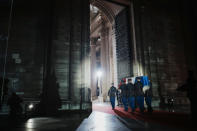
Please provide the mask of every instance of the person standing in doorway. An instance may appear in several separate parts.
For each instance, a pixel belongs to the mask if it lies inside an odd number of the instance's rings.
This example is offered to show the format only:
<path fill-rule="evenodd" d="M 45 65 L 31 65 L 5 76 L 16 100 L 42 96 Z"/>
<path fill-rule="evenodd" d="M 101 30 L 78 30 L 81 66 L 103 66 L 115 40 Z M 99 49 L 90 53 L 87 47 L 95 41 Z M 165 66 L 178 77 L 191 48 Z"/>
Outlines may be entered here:
<path fill-rule="evenodd" d="M 128 111 L 128 89 L 126 84 L 124 80 L 122 80 L 121 83 L 120 87 L 119 87 L 121 91 L 122 102 L 124 106 L 124 110 L 127 111 Z"/>
<path fill-rule="evenodd" d="M 128 85 L 127 83 L 128 93 L 128 101 L 130 106 L 132 110 L 133 113 L 135 110 L 135 88 L 131 81 L 131 79 L 128 79 Z"/>
<path fill-rule="evenodd" d="M 97 85 L 96 93 L 97 97 L 100 95 L 100 90 L 98 86 Z"/>
<path fill-rule="evenodd" d="M 110 97 L 111 107 L 112 105 L 112 110 L 116 109 L 115 108 L 115 100 L 116 92 L 117 90 L 115 86 L 114 88 L 114 83 L 112 83 L 112 86 L 110 88 L 108 92 L 108 96 Z"/>
<path fill-rule="evenodd" d="M 143 83 L 141 82 L 141 78 L 139 77 L 135 78 L 137 79 L 137 82 L 134 84 L 136 92 L 136 97 L 137 103 L 140 109 L 140 112 L 143 113 L 144 111 L 144 98 L 143 87 Z"/>

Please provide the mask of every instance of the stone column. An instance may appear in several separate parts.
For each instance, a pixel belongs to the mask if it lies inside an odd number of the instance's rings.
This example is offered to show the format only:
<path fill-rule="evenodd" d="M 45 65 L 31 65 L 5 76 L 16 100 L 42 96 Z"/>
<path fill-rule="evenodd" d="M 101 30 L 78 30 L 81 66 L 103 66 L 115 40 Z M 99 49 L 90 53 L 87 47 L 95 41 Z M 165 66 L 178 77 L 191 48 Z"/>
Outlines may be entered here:
<path fill-rule="evenodd" d="M 103 20 L 101 32 L 101 60 L 102 74 L 101 78 L 102 82 L 102 92 L 103 100 L 106 101 L 107 99 L 107 93 L 110 86 L 110 80 L 109 76 L 110 78 L 109 62 L 109 29 L 106 25 L 105 21 Z"/>
<path fill-rule="evenodd" d="M 90 42 L 91 50 L 91 54 L 90 52 L 91 56 L 91 68 L 90 66 L 91 70 L 91 92 L 92 90 L 91 94 L 93 99 L 97 98 L 96 97 L 96 89 L 97 85 L 95 84 L 97 84 L 96 73 L 96 40 L 97 39 L 91 38 L 91 44 Z"/>
<path fill-rule="evenodd" d="M 112 41 L 113 43 L 112 32 L 112 27 L 110 27 L 109 30 L 109 74 L 110 72 L 109 76 L 110 74 L 109 78 L 110 78 L 109 82 L 112 83 L 114 82 L 114 76 L 113 78 L 114 74 L 114 71 L 113 60 L 114 62 L 113 57 L 113 48 Z"/>
<path fill-rule="evenodd" d="M 139 74 L 139 63 L 137 59 L 137 54 L 136 39 L 136 35 L 135 26 L 135 22 L 134 7 L 133 2 L 132 0 L 130 7 L 131 11 L 130 15 L 131 13 L 131 33 L 132 31 L 131 35 L 132 33 L 131 39 L 132 37 L 132 44 L 133 42 L 132 47 L 133 51 L 132 49 L 133 55 L 133 74 L 134 76 L 138 76 Z"/>
<path fill-rule="evenodd" d="M 113 28 L 111 31 L 112 45 L 111 43 L 112 47 L 112 56 L 113 54 L 112 59 L 112 67 L 113 65 L 112 69 L 113 67 L 113 71 L 112 78 L 113 76 L 112 81 L 113 83 L 114 81 L 114 86 L 117 87 L 118 87 L 118 81 L 117 66 L 117 58 L 116 54 L 117 56 L 116 51 L 116 45 L 115 32 L 115 28 Z M 112 27 L 114 27 L 114 26 L 113 24 Z"/>

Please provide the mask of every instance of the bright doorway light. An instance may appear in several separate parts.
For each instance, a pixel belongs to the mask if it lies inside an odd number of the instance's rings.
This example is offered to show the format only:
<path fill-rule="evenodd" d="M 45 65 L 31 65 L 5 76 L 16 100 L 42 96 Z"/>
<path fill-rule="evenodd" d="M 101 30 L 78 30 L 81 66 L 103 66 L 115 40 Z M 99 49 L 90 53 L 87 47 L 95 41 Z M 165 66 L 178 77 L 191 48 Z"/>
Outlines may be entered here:
<path fill-rule="evenodd" d="M 98 70 L 96 74 L 96 76 L 100 78 L 102 75 L 102 71 L 100 70 Z"/>

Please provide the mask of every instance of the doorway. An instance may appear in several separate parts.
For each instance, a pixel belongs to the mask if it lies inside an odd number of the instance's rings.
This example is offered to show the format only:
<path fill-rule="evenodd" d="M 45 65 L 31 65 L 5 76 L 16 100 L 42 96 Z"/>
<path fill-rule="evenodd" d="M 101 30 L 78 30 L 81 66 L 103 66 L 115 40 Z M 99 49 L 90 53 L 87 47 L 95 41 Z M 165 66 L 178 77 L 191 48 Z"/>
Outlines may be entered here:
<path fill-rule="evenodd" d="M 105 102 L 109 102 L 108 91 L 112 83 L 114 83 L 114 86 L 118 88 L 118 84 L 123 77 L 131 76 L 132 72 L 131 59 L 132 58 L 130 45 L 131 45 L 130 39 L 129 26 L 127 7 L 105 1 L 96 0 L 91 2 L 90 7 L 90 45 L 91 51 L 90 49 L 91 59 L 91 91 L 92 101 Z"/>

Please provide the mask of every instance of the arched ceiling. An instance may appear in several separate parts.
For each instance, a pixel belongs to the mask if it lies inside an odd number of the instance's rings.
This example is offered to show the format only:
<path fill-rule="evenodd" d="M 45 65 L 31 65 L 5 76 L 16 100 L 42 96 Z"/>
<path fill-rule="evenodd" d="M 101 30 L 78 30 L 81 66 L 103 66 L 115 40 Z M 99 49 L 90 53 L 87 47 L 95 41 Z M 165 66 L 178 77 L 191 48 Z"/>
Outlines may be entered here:
<path fill-rule="evenodd" d="M 104 14 L 111 24 L 114 22 L 114 19 L 117 14 L 124 8 L 124 6 L 116 4 L 113 4 L 115 3 L 109 1 L 109 2 L 106 0 L 91 0 L 90 3 L 91 5 L 95 6 Z M 124 1 L 126 0 L 121 0 Z"/>
<path fill-rule="evenodd" d="M 106 27 L 107 25 L 110 29 L 112 27 L 115 22 L 115 16 L 122 10 L 127 6 L 129 6 L 129 2 L 125 3 L 124 2 L 130 0 L 90 0 L 90 31 L 91 35 L 89 36 L 96 38 L 100 36 L 100 33 L 99 33 L 102 27 L 101 24 L 102 26 L 105 22 Z M 120 1 L 124 3 L 119 3 Z"/>

